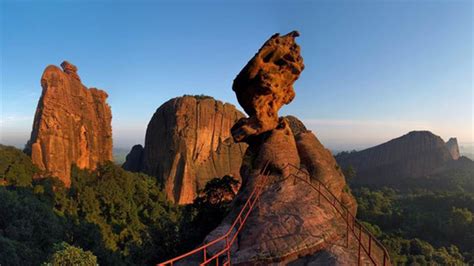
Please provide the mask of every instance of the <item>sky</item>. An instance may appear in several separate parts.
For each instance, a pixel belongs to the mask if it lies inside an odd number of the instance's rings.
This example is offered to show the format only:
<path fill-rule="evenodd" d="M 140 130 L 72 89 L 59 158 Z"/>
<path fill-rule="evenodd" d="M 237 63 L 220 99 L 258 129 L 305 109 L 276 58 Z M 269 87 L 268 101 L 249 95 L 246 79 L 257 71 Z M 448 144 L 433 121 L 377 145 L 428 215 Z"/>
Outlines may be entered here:
<path fill-rule="evenodd" d="M 301 119 L 328 148 L 335 150 L 360 149 L 376 145 L 414 130 L 429 130 L 445 139 L 456 136 L 460 143 L 474 143 L 473 46 L 473 2 L 452 0 L 336 1 L 72 1 L 2 1 L 0 6 L 1 84 L 0 101 L 0 143 L 22 147 L 29 138 L 36 106 L 41 93 L 40 77 L 46 66 L 68 60 L 78 67 L 78 73 L 86 86 L 100 88 L 108 93 L 113 116 L 112 122 L 114 147 L 125 148 L 144 141 L 146 127 L 156 109 L 168 99 L 186 94 L 205 94 L 240 107 L 231 88 L 233 79 L 267 39 L 276 32 L 284 34 L 297 29 L 301 35 L 298 39 L 306 67 L 295 85 L 296 98 L 280 110 L 280 115 L 292 114 Z"/>

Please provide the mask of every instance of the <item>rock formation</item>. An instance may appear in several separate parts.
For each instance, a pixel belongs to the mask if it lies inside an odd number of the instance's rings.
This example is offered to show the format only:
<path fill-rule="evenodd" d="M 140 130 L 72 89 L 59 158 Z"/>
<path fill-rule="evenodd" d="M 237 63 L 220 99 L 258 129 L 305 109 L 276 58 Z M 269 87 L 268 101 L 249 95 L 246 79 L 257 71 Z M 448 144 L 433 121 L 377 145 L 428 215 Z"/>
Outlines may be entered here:
<path fill-rule="evenodd" d="M 249 116 L 249 118 L 242 118 L 232 129 L 232 135 L 236 141 L 244 141 L 248 136 L 255 135 L 274 129 L 278 123 L 278 111 L 282 105 L 290 103 L 293 99 L 295 95 L 293 88 L 293 84 L 298 78 L 304 67 L 303 60 L 300 54 L 300 47 L 296 44 L 295 39 L 299 34 L 295 31 L 281 37 L 279 34 L 273 35 L 260 49 L 235 78 L 232 88 L 236 94 L 238 101 L 245 111 Z"/>
<path fill-rule="evenodd" d="M 129 153 L 126 157 L 126 161 L 123 163 L 122 168 L 128 171 L 134 172 L 138 172 L 142 170 L 143 166 L 142 167 L 143 159 L 143 153 L 144 149 L 143 146 L 138 144 L 139 145 L 134 145 Z"/>
<path fill-rule="evenodd" d="M 318 193 L 309 187 L 308 184 L 293 178 L 285 178 L 291 173 L 296 174 L 294 170 L 285 167 L 288 163 L 298 166 L 311 176 L 308 181 L 317 185 L 316 180 L 320 180 L 349 210 L 352 214 L 356 213 L 357 204 L 347 188 L 345 180 L 343 175 L 330 151 L 324 148 L 311 131 L 303 130 L 299 127 L 294 130 L 301 130 L 297 136 L 293 135 L 291 125 L 302 124 L 298 119 L 280 119 L 279 127 L 271 131 L 260 135 L 259 140 L 251 143 L 247 151 L 241 170 L 243 184 L 233 206 L 232 211 L 216 229 L 207 236 L 205 242 L 209 242 L 227 231 L 253 189 L 260 180 L 258 174 L 262 169 L 266 162 L 270 162 L 269 166 L 271 173 L 267 178 L 268 185 L 260 197 L 258 204 L 249 216 L 247 221 L 240 234 L 232 253 L 232 264 L 245 265 L 264 264 L 277 262 L 283 264 L 297 261 L 299 257 L 310 256 L 321 253 L 330 254 L 335 258 L 336 264 L 354 263 L 356 259 L 355 248 L 350 247 L 343 250 L 335 250 L 333 245 L 344 240 L 345 224 L 333 207 L 328 204 L 318 205 Z"/>
<path fill-rule="evenodd" d="M 81 168 L 94 169 L 99 163 L 112 160 L 112 146 L 111 111 L 110 107 L 106 102 L 108 95 L 104 91 L 93 88 L 88 89 L 82 84 L 78 75 L 76 67 L 65 60 L 61 65 L 63 70 L 53 65 L 48 66 L 41 77 L 42 94 L 37 107 L 30 139 L 26 147 L 27 153 L 31 155 L 33 163 L 40 168 L 61 179 L 66 186 L 70 186 L 70 176 L 71 166 L 74 164 Z"/>
<path fill-rule="evenodd" d="M 306 130 L 295 136 L 299 155 L 300 156 L 302 165 L 307 169 L 311 177 L 320 181 L 347 207 L 355 214 L 357 206 L 356 202 L 350 193 L 344 176 L 341 170 L 331 152 L 323 146 L 313 133 Z"/>
<path fill-rule="evenodd" d="M 355 183 L 368 185 L 375 184 L 396 185 L 403 179 L 421 177 L 429 175 L 446 163 L 454 159 L 443 140 L 439 137 L 428 131 L 413 131 L 405 135 L 374 147 L 357 152 L 339 154 L 336 158 L 341 167 L 345 168 L 351 166 L 355 169 L 357 176 L 354 180 Z"/>
<path fill-rule="evenodd" d="M 333 156 L 303 124 L 295 117 L 278 118 L 277 111 L 282 104 L 287 103 L 295 96 L 292 85 L 303 68 L 298 46 L 294 42 L 295 32 L 281 38 L 275 35 L 271 38 L 237 77 L 234 85 L 239 101 L 249 115 L 249 119 L 241 119 L 233 128 L 232 132 L 235 139 L 249 143 L 241 168 L 242 186 L 233 204 L 232 210 L 219 226 L 206 237 L 205 242 L 211 241 L 228 230 L 256 185 L 264 181 L 265 186 L 258 202 L 254 207 L 232 248 L 231 256 L 232 264 L 241 265 L 265 265 L 271 263 L 279 263 L 283 265 L 294 263 L 298 265 L 300 257 L 315 256 L 322 253 L 337 257 L 334 263 L 345 264 L 357 264 L 357 258 L 354 252 L 355 248 L 348 243 L 347 249 L 335 250 L 333 244 L 341 240 L 345 234 L 346 223 L 330 204 L 318 204 L 318 194 L 309 184 L 318 185 L 320 181 L 346 207 L 349 212 L 355 215 L 357 207 L 355 200 L 348 189 L 343 175 Z M 274 75 L 276 67 L 265 67 L 250 71 L 263 62 L 278 62 L 276 65 L 289 71 L 279 75 Z M 265 178 L 258 174 L 267 166 L 270 173 Z M 210 247 L 209 251 L 211 255 L 218 250 Z M 279 62 L 282 56 L 290 62 Z M 258 72 L 258 78 L 252 78 L 252 73 Z M 295 179 L 291 174 L 299 175 L 301 179 Z M 300 169 L 289 168 L 290 163 Z M 292 53 L 287 53 L 289 44 L 291 48 Z"/>
<path fill-rule="evenodd" d="M 461 157 L 457 140 L 457 138 L 450 138 L 446 144 L 446 146 L 449 151 L 451 155 L 454 160 L 458 160 Z"/>
<path fill-rule="evenodd" d="M 303 132 L 307 132 L 308 131 L 304 124 L 297 118 L 293 116 L 289 115 L 290 116 L 285 116 L 286 120 L 288 121 L 289 125 L 292 130 L 294 136 L 296 136 Z"/>
<path fill-rule="evenodd" d="M 247 145 L 243 143 L 238 144 L 233 141 L 230 132 L 231 126 L 244 115 L 230 104 L 217 101 L 210 97 L 198 96 L 185 96 L 172 99 L 158 108 L 148 125 L 143 151 L 135 147 L 128 156 L 124 165 L 125 169 L 141 171 L 158 178 L 159 182 L 163 184 L 166 194 L 171 201 L 181 204 L 191 203 L 209 180 L 227 175 L 240 179 L 239 170 Z M 143 157 L 142 162 L 135 161 L 139 157 Z"/>

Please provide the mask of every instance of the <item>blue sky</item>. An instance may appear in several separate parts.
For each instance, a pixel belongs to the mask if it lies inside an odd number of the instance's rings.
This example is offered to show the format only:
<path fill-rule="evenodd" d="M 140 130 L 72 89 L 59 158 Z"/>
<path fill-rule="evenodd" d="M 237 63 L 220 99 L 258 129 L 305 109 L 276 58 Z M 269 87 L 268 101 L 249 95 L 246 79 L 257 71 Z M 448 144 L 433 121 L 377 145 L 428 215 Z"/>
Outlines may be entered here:
<path fill-rule="evenodd" d="M 108 92 L 113 115 L 113 134 L 115 147 L 127 147 L 144 141 L 146 125 L 156 109 L 168 99 L 185 94 L 205 94 L 238 105 L 231 87 L 233 79 L 266 39 L 276 32 L 286 33 L 297 28 L 302 35 L 297 40 L 301 47 L 306 67 L 295 85 L 296 99 L 280 110 L 280 115 L 293 114 L 303 120 L 330 149 L 361 148 L 380 143 L 416 129 L 428 129 L 444 138 L 455 136 L 463 143 L 474 141 L 472 67 L 473 3 L 469 1 L 294 1 L 5 1 L 1 3 L 1 92 L 0 143 L 22 146 L 29 137 L 36 105 L 41 93 L 40 78 L 45 66 L 68 60 L 78 66 L 81 79 L 86 86 L 101 88 Z"/>

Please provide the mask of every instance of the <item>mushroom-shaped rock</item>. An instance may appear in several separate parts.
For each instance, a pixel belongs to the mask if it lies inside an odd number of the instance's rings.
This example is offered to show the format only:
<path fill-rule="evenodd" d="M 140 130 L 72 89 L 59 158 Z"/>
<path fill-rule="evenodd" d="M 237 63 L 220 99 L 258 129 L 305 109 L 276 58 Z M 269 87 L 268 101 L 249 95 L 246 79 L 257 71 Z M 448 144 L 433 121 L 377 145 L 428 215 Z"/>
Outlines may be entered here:
<path fill-rule="evenodd" d="M 293 84 L 298 78 L 304 68 L 303 59 L 300 54 L 300 47 L 296 44 L 295 39 L 299 34 L 296 30 L 283 36 L 276 34 L 266 41 L 260 49 L 235 78 L 232 89 L 236 94 L 239 103 L 243 108 L 250 118 L 242 118 L 232 129 L 232 134 L 235 141 L 246 141 L 248 136 L 257 135 L 269 131 L 277 127 L 278 123 L 278 111 L 283 105 L 291 102 L 295 95 Z"/>

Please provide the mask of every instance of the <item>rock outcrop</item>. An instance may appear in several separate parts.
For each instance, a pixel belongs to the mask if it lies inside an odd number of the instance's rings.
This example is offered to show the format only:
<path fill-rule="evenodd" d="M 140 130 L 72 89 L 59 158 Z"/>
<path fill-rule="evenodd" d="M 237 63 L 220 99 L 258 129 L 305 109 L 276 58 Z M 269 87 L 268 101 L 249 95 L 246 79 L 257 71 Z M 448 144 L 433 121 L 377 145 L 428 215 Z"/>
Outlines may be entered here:
<path fill-rule="evenodd" d="M 453 160 L 457 160 L 461 157 L 458 144 L 457 138 L 450 138 L 446 144 L 446 146 L 449 151 L 451 155 Z"/>
<path fill-rule="evenodd" d="M 287 120 L 292 131 L 294 136 L 296 136 L 303 132 L 307 132 L 308 131 L 305 125 L 297 118 L 293 116 L 290 115 L 283 117 Z"/>
<path fill-rule="evenodd" d="M 142 170 L 143 166 L 142 167 L 143 161 L 143 156 L 144 150 L 143 146 L 138 144 L 139 145 L 134 145 L 129 153 L 126 157 L 126 161 L 123 163 L 122 168 L 128 171 L 134 172 L 138 172 Z"/>
<path fill-rule="evenodd" d="M 343 174 L 335 159 L 330 151 L 324 147 L 314 134 L 310 131 L 304 131 L 295 136 L 299 155 L 300 156 L 302 165 L 307 169 L 312 178 L 319 180 L 323 184 L 349 209 L 355 214 L 357 206 L 356 202 L 350 192 Z"/>
<path fill-rule="evenodd" d="M 236 141 L 244 141 L 248 136 L 257 135 L 276 128 L 278 121 L 278 111 L 283 105 L 291 102 L 295 95 L 293 84 L 298 78 L 304 68 L 303 59 L 300 54 L 300 47 L 296 44 L 295 39 L 299 34 L 295 30 L 287 35 L 281 36 L 278 34 L 273 35 L 260 49 L 235 78 L 232 88 L 236 95 L 239 103 L 243 108 L 250 118 L 242 118 L 232 129 L 232 135 Z"/>
<path fill-rule="evenodd" d="M 357 184 L 374 185 L 392 185 L 396 186 L 402 179 L 422 177 L 429 175 L 448 162 L 453 160 L 453 156 L 444 141 L 439 137 L 428 131 L 413 131 L 405 135 L 374 147 L 364 150 L 358 152 L 344 153 L 339 154 L 336 158 L 340 166 L 344 168 L 351 166 L 355 169 L 357 175 L 354 180 Z"/>
<path fill-rule="evenodd" d="M 243 143 L 234 143 L 230 133 L 230 127 L 244 115 L 232 105 L 215 100 L 211 97 L 197 96 L 184 96 L 170 100 L 159 107 L 148 124 L 144 147 L 141 153 L 137 147 L 127 157 L 124 168 L 136 170 L 156 177 L 163 186 L 168 197 L 171 201 L 181 204 L 191 203 L 209 180 L 227 175 L 240 179 L 239 170 L 247 145 Z M 141 162 L 135 161 L 136 157 L 143 157 Z"/>
<path fill-rule="evenodd" d="M 74 163 L 80 168 L 93 169 L 102 162 L 112 161 L 112 136 L 111 121 L 112 117 L 110 107 L 106 102 L 108 95 L 104 91 L 94 88 L 88 89 L 82 84 L 78 75 L 76 67 L 65 60 L 61 65 L 63 70 L 53 65 L 48 66 L 41 77 L 42 94 L 37 107 L 30 139 L 26 147 L 27 153 L 31 155 L 33 163 L 50 174 L 58 177 L 64 182 L 66 186 L 70 186 L 70 175 L 71 167 Z"/>
<path fill-rule="evenodd" d="M 226 232 L 234 220 L 256 185 L 261 181 L 258 174 L 268 161 L 271 174 L 266 177 L 268 184 L 261 196 L 258 204 L 250 214 L 246 223 L 241 232 L 232 252 L 232 263 L 238 265 L 249 265 L 273 263 L 277 262 L 283 264 L 297 262 L 298 258 L 323 253 L 333 254 L 334 264 L 354 263 L 356 258 L 350 247 L 345 250 L 334 252 L 333 247 L 334 243 L 344 240 L 345 223 L 333 207 L 328 204 L 319 204 L 318 193 L 306 183 L 294 178 L 286 178 L 291 174 L 296 174 L 295 170 L 284 166 L 291 164 L 299 167 L 310 176 L 309 182 L 317 186 L 317 180 L 321 181 L 349 210 L 352 214 L 356 213 L 357 204 L 347 188 L 345 180 L 343 175 L 330 151 L 324 148 L 311 131 L 304 130 L 294 136 L 290 125 L 303 124 L 292 116 L 295 120 L 290 123 L 287 119 L 281 119 L 276 129 L 260 135 L 258 140 L 251 143 L 247 151 L 241 170 L 243 181 L 241 189 L 234 203 L 233 210 L 216 229 L 207 236 L 205 242 L 209 242 Z M 301 179 L 309 176 L 300 175 Z"/>
<path fill-rule="evenodd" d="M 258 202 L 254 207 L 231 249 L 232 264 L 241 265 L 266 265 L 272 263 L 283 265 L 290 263 L 300 263 L 299 258 L 309 256 L 313 260 L 321 254 L 330 255 L 333 260 L 319 261 L 323 264 L 357 264 L 356 249 L 349 243 L 346 249 L 334 251 L 334 244 L 344 239 L 347 224 L 330 202 L 320 203 L 319 193 L 315 189 L 320 181 L 345 208 L 347 215 L 356 213 L 357 205 L 346 185 L 345 179 L 333 156 L 318 140 L 312 132 L 307 130 L 301 121 L 294 117 L 278 118 L 277 111 L 280 106 L 271 104 L 260 109 L 261 105 L 249 104 L 256 110 L 267 112 L 271 106 L 271 115 L 260 117 L 254 111 L 248 112 L 250 119 L 240 119 L 233 129 L 242 130 L 242 126 L 249 126 L 252 130 L 233 131 L 235 139 L 249 143 L 241 168 L 242 186 L 233 204 L 232 210 L 219 226 L 206 237 L 205 242 L 212 241 L 228 230 L 256 186 L 263 183 L 264 187 Z M 238 94 L 239 101 L 243 106 L 248 103 L 257 103 L 260 96 L 263 103 L 268 104 L 268 99 L 291 99 L 295 96 L 293 90 L 278 90 L 283 87 L 289 88 L 303 68 L 295 70 L 293 75 L 272 76 L 273 68 L 258 70 L 259 76 L 264 77 L 267 84 L 286 84 L 275 88 L 270 85 L 265 94 L 259 95 L 254 83 L 242 83 L 240 90 L 247 93 Z M 272 47 L 272 51 L 286 50 L 288 41 L 278 41 L 272 37 L 272 41 L 276 47 Z M 292 58 L 300 58 L 298 47 L 297 52 L 291 54 Z M 270 173 L 266 176 L 260 175 L 263 169 L 267 169 Z M 248 72 L 247 68 L 255 62 L 245 67 L 239 76 Z M 295 35 L 290 34 L 292 41 L 292 47 L 297 47 L 293 39 Z M 209 248 L 212 256 L 218 249 Z M 258 126 L 249 123 L 251 118 Z M 275 125 L 273 116 L 277 117 Z M 295 60 L 302 63 L 302 59 Z M 265 53 L 262 57 L 267 58 Z"/>

